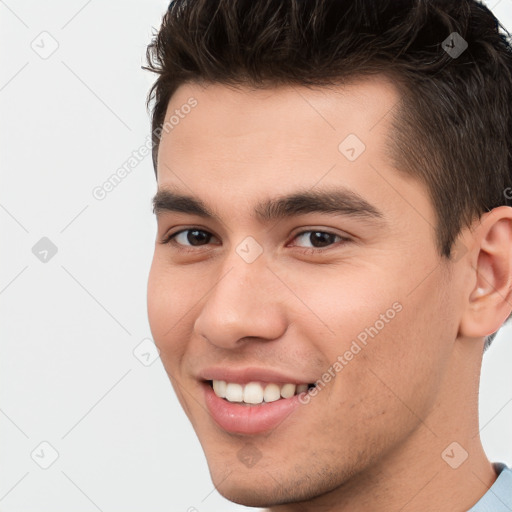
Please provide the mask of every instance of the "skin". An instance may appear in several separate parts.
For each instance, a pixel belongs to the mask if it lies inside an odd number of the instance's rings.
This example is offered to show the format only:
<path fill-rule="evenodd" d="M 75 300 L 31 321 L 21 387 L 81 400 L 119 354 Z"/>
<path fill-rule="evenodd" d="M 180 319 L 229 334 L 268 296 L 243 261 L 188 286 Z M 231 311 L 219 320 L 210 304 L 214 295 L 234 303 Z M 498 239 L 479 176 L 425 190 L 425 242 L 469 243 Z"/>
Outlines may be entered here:
<path fill-rule="evenodd" d="M 183 84 L 169 102 L 167 118 L 192 95 L 199 103 L 172 131 L 163 134 L 159 151 L 158 187 L 196 196 L 219 216 L 220 221 L 174 212 L 159 212 L 157 240 L 148 285 L 148 311 L 152 334 L 171 382 L 205 452 L 213 482 L 221 494 L 234 502 L 279 511 L 466 511 L 478 501 L 497 478 L 481 446 L 478 428 L 478 388 L 484 336 L 496 331 L 511 311 L 512 208 L 501 207 L 485 214 L 460 233 L 461 255 L 454 262 L 440 258 L 434 241 L 436 215 L 424 184 L 395 170 L 383 148 L 390 131 L 389 112 L 400 99 L 397 90 L 382 76 L 331 88 L 282 87 L 264 90 L 234 89 L 218 84 Z M 298 408 L 270 433 L 249 436 L 230 434 L 218 427 L 206 409 L 196 372 L 209 365 L 262 366 L 294 374 L 313 383 L 347 350 L 360 332 L 372 325 L 397 301 L 403 308 L 309 403 Z M 351 188 L 384 213 L 385 223 L 354 217 L 313 212 L 264 224 L 251 215 L 256 202 L 300 190 L 318 190 L 342 185 Z M 189 254 L 161 242 L 165 235 L 187 228 L 202 229 L 214 236 L 205 246 L 187 245 L 186 236 L 179 239 Z M 337 240 L 315 254 L 307 253 L 316 240 L 298 234 L 309 229 L 348 237 L 348 242 Z M 351 132 L 365 143 L 367 149 L 352 163 L 338 149 L 338 144 Z M 237 254 L 236 246 L 248 236 L 255 238 L 264 252 L 250 264 Z M 466 460 L 454 470 L 441 455 L 455 441 L 469 454 Z M 248 468 L 236 454 L 247 445 L 261 455 L 257 463 Z M 454 458 L 463 456 L 457 447 Z"/>

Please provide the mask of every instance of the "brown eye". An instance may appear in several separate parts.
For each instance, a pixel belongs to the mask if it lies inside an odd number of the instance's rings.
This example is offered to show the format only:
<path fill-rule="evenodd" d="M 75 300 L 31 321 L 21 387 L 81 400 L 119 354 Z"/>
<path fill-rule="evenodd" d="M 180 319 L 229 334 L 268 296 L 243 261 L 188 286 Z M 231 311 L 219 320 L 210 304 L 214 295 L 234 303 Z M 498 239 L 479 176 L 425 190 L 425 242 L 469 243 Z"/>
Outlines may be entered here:
<path fill-rule="evenodd" d="M 173 240 L 179 245 L 192 246 L 199 246 L 204 245 L 209 243 L 213 235 L 203 230 L 193 229 L 187 229 L 181 231 L 174 234 L 169 237 L 168 241 Z"/>
<path fill-rule="evenodd" d="M 332 233 L 320 231 L 311 230 L 309 231 L 305 231 L 301 233 L 295 237 L 297 240 L 301 240 L 312 245 L 298 245 L 302 247 L 315 248 L 320 248 L 328 246 L 336 243 L 337 239 L 342 240 L 344 239 L 340 236 Z"/>

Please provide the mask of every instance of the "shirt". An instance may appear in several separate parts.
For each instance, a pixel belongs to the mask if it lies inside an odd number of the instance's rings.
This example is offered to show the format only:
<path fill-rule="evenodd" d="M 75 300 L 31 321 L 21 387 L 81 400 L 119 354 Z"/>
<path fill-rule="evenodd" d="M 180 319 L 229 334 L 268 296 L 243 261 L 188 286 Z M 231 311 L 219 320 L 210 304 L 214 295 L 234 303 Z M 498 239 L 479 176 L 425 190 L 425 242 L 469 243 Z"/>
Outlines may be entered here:
<path fill-rule="evenodd" d="M 501 463 L 493 463 L 493 466 L 498 476 L 494 483 L 485 494 L 468 512 L 512 512 L 512 469 Z"/>

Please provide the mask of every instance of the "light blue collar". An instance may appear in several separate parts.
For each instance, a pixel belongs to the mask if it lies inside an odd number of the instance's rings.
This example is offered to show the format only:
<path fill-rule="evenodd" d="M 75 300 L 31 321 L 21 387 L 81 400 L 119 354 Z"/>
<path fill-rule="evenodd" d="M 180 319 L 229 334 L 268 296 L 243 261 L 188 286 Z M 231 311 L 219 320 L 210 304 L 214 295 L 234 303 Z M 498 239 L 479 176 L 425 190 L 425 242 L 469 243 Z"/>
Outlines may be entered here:
<path fill-rule="evenodd" d="M 493 465 L 495 470 L 498 475 L 498 478 L 485 494 L 468 512 L 512 512 L 512 470 L 502 463 L 494 463 Z"/>

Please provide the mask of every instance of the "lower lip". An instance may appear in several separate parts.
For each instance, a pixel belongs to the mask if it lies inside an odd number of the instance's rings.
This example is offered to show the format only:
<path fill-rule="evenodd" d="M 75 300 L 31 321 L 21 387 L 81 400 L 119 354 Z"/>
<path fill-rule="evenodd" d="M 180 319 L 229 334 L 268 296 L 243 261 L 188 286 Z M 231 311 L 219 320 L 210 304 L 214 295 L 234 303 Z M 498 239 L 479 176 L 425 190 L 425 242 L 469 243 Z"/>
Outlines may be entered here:
<path fill-rule="evenodd" d="M 233 403 L 217 396 L 213 390 L 209 383 L 204 383 L 204 388 L 206 405 L 212 417 L 217 424 L 226 431 L 231 433 L 246 434 L 257 434 L 272 430 L 279 426 L 286 418 L 301 405 L 298 394 L 290 398 L 276 400 L 278 401 L 253 405 L 242 405 L 239 403 Z"/>

